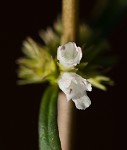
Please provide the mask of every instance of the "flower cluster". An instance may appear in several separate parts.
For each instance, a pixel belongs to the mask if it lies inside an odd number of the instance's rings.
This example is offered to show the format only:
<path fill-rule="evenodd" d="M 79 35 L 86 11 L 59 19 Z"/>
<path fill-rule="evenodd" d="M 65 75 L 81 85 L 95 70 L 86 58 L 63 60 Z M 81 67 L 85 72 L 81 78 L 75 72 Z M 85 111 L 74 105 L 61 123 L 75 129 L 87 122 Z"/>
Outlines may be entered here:
<path fill-rule="evenodd" d="M 88 107 L 91 103 L 90 99 L 89 98 L 87 95 L 86 91 L 91 91 L 92 89 L 91 84 L 85 79 L 78 75 L 74 72 L 63 72 L 60 77 L 58 81 L 58 84 L 61 90 L 66 94 L 67 100 L 68 101 L 72 99 L 75 104 L 75 106 L 79 109 L 84 109 Z M 82 51 L 80 47 L 77 47 L 75 43 L 74 42 L 70 42 L 66 44 L 59 47 L 57 51 L 57 59 L 59 60 L 60 64 L 62 64 L 65 69 L 67 69 L 66 68 L 71 70 L 71 68 L 72 68 L 78 64 L 79 64 L 82 57 Z"/>
<path fill-rule="evenodd" d="M 106 84 L 111 85 L 113 83 L 110 78 L 105 75 L 111 68 L 115 64 L 116 60 L 113 56 L 109 55 L 108 54 L 110 47 L 106 39 L 99 39 L 97 40 L 94 38 L 96 34 L 94 32 L 91 28 L 84 24 L 79 26 L 78 43 L 82 48 L 76 46 L 74 42 L 65 43 L 67 44 L 60 46 L 60 41 L 62 34 L 62 26 L 59 18 L 55 23 L 53 29 L 49 27 L 46 31 L 43 30 L 39 32 L 40 37 L 44 43 L 44 46 L 40 43 L 35 42 L 33 39 L 29 38 L 23 42 L 23 46 L 22 48 L 24 55 L 23 57 L 18 59 L 17 62 L 19 66 L 18 71 L 18 78 L 19 76 L 18 84 L 25 84 L 42 83 L 46 81 L 52 84 L 58 83 L 61 90 L 66 94 L 67 100 L 72 99 L 78 109 L 84 109 L 88 107 L 91 103 L 89 98 L 86 92 L 92 90 L 91 86 L 103 90 L 107 90 Z"/>

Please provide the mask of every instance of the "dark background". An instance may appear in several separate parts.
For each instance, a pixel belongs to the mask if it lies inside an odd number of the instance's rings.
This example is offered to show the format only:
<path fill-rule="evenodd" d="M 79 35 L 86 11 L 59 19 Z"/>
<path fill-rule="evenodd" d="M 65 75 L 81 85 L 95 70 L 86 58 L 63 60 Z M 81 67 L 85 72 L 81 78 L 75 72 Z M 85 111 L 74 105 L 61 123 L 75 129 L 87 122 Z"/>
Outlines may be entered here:
<path fill-rule="evenodd" d="M 45 29 L 49 26 L 51 26 L 56 19 L 58 14 L 61 12 L 61 1 L 59 0 L 53 1 L 47 0 L 43 2 L 35 1 L 27 1 L 7 2 L 0 4 L 0 45 L 1 63 L 0 74 L 2 75 L 0 87 L 1 85 L 0 112 L 0 127 L 0 131 L 0 150 L 38 150 L 38 131 L 37 127 L 39 106 L 43 91 L 46 89 L 47 85 L 46 83 L 42 85 L 32 85 L 20 86 L 16 85 L 17 76 L 16 72 L 17 66 L 14 61 L 22 55 L 21 51 L 22 41 L 28 36 L 30 36 L 36 40 L 40 40 L 38 36 L 38 31 L 41 29 Z M 126 127 L 126 102 L 127 98 L 126 94 L 127 76 L 126 70 L 127 70 L 126 64 L 127 38 L 127 17 L 121 20 L 121 21 L 108 36 L 108 40 L 111 45 L 112 51 L 115 55 L 119 56 L 119 61 L 110 73 L 110 76 L 114 79 L 115 83 L 115 87 L 110 87 L 107 92 L 99 91 L 101 90 L 93 89 L 93 93 L 89 93 L 92 101 L 92 105 L 85 111 L 81 111 L 77 110 L 77 128 L 76 135 L 77 139 L 75 147 L 76 150 L 112 150 L 119 149 L 117 150 L 126 149 L 126 143 L 125 131 Z M 85 22 L 89 22 L 92 8 L 95 2 L 94 0 L 87 0 L 81 1 L 80 10 L 80 19 Z"/>

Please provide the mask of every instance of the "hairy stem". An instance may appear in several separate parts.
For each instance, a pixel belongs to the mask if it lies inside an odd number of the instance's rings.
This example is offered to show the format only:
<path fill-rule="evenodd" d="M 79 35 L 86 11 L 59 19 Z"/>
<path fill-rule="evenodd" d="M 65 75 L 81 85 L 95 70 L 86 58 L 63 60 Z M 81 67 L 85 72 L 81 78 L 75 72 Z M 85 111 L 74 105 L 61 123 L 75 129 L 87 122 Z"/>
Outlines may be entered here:
<path fill-rule="evenodd" d="M 79 6 L 78 0 L 63 0 L 62 3 L 62 19 L 63 33 L 62 38 L 61 40 L 62 44 L 66 44 L 64 43 L 71 41 L 75 41 L 75 43 L 77 39 L 78 25 L 78 4 Z"/>
<path fill-rule="evenodd" d="M 75 123 L 76 109 L 73 102 L 71 101 L 67 102 L 66 99 L 65 94 L 61 93 L 60 92 L 58 99 L 58 125 L 60 138 L 61 142 L 62 150 L 74 150 L 74 143 L 75 137 L 74 139 Z M 75 42 L 77 41 L 78 23 L 78 0 L 63 0 L 62 3 L 62 18 L 63 34 L 61 40 L 61 44 L 64 44 L 71 41 Z"/>

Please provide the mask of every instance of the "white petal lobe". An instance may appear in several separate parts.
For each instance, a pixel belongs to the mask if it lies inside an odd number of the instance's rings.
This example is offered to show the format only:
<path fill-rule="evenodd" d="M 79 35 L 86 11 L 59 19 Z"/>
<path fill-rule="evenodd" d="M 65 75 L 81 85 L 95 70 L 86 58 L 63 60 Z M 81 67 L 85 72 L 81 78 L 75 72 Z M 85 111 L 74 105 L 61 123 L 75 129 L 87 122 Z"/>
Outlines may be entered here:
<path fill-rule="evenodd" d="M 78 99 L 73 99 L 74 102 L 77 109 L 85 110 L 85 109 L 91 105 L 91 102 L 88 96 L 86 95 L 85 94 L 82 98 Z"/>

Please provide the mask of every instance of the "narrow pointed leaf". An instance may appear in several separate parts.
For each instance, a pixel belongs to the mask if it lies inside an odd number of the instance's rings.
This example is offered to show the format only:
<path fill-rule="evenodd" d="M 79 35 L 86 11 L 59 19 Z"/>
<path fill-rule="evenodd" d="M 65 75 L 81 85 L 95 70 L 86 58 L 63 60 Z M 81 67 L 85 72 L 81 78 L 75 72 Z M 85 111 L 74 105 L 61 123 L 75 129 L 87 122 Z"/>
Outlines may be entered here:
<path fill-rule="evenodd" d="M 52 100 L 51 98 L 49 106 L 48 121 L 48 129 L 49 143 L 51 146 L 52 150 L 61 150 L 59 135 L 58 131 L 57 120 L 57 104 L 58 90 L 58 86 L 57 88 L 56 86 L 54 90 L 53 86 L 51 92 L 53 93 L 52 96 Z"/>
<path fill-rule="evenodd" d="M 39 144 L 40 150 L 61 150 L 61 147 L 59 137 L 57 122 L 57 105 L 58 87 L 56 86 L 51 86 L 46 90 L 42 99 L 41 106 L 40 106 L 39 123 Z"/>
<path fill-rule="evenodd" d="M 50 145 L 49 147 L 48 132 L 48 111 L 49 107 L 47 106 L 49 106 L 50 94 L 48 94 L 52 91 L 51 90 L 49 87 L 45 92 L 43 97 L 42 100 L 40 108 L 39 119 L 39 146 L 40 150 L 51 150 Z"/>

